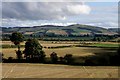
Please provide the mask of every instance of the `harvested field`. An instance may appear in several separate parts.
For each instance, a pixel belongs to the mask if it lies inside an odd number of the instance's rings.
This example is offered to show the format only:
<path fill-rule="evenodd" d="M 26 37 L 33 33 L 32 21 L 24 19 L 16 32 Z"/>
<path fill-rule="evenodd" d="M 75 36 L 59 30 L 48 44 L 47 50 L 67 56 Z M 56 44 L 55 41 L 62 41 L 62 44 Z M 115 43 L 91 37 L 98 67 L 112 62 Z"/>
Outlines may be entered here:
<path fill-rule="evenodd" d="M 106 51 L 107 53 L 107 50 L 102 50 L 101 48 L 97 48 L 85 47 L 72 47 L 68 48 L 61 48 L 53 49 L 49 49 L 43 48 L 43 49 L 48 57 L 52 52 L 56 52 L 58 55 L 59 56 L 64 56 L 66 54 L 73 54 L 75 56 L 82 56 L 95 55 L 92 53 L 105 52 Z M 15 50 L 17 50 L 17 48 L 5 48 L 7 49 L 2 49 L 2 53 L 3 53 L 5 58 L 10 57 L 10 56 L 15 58 L 16 55 Z M 22 52 L 24 49 L 25 48 L 21 48 Z"/>
<path fill-rule="evenodd" d="M 3 63 L 2 66 L 3 66 L 2 69 L 2 77 L 5 78 L 118 78 L 118 67 L 106 66 L 92 66 L 94 67 L 88 66 L 75 66 L 61 65 L 45 64 L 29 64 L 25 63 L 27 64 L 21 63 L 23 64 L 15 63 Z"/>
<path fill-rule="evenodd" d="M 44 47 L 50 47 L 63 46 L 73 45 L 77 45 L 81 42 L 70 42 L 62 41 L 64 42 L 51 41 L 40 41 L 40 44 Z M 12 42 L 8 41 L 4 41 L 0 44 L 3 45 L 14 45 Z M 22 42 L 21 45 L 25 45 L 25 42 Z"/>
<path fill-rule="evenodd" d="M 55 45 L 60 44 L 74 44 L 87 43 L 96 43 L 109 44 L 119 44 L 116 42 L 102 42 L 88 41 L 39 41 L 40 43 L 44 45 L 45 44 L 55 44 L 53 45 L 57 44 Z M 10 41 L 0 41 L 0 44 L 4 45 L 8 45 L 6 44 L 11 45 L 15 45 Z M 20 44 L 22 45 L 26 44 L 25 43 L 25 41 Z"/>
<path fill-rule="evenodd" d="M 48 49 L 48 48 L 49 47 L 64 46 L 71 46 L 75 45 L 84 44 L 84 42 L 74 41 L 62 41 L 58 42 L 54 41 L 40 41 L 40 42 L 43 47 L 47 47 L 47 48 L 44 48 L 43 49 L 48 57 L 50 53 L 51 54 L 52 52 L 56 52 L 58 55 L 59 56 L 64 56 L 66 54 L 73 54 L 75 56 L 83 56 L 94 55 L 94 53 L 113 52 L 110 50 L 106 50 L 102 48 L 92 47 L 70 47 L 62 48 L 58 48 L 54 49 L 56 48 Z M 10 56 L 15 58 L 16 56 L 15 50 L 17 50 L 17 48 L 3 48 L 2 50 L 2 54 L 3 53 L 5 58 L 10 57 Z M 101 46 L 105 47 L 103 46 L 108 47 L 106 46 L 110 47 L 108 46 L 113 46 L 113 47 L 117 45 L 114 45 L 118 43 L 116 43 L 104 42 L 103 44 L 103 42 L 95 44 L 97 42 L 93 42 L 95 43 L 91 42 L 87 42 L 85 43 L 94 43 L 90 45 L 94 45 L 92 46 L 96 45 L 94 46 L 98 45 L 96 46 Z M 8 41 L 4 41 L 3 40 L 2 45 L 14 45 L 12 42 Z M 24 47 L 22 47 L 21 49 L 23 52 L 24 48 Z M 26 43 L 24 42 L 22 43 L 20 44 L 23 45 Z"/>

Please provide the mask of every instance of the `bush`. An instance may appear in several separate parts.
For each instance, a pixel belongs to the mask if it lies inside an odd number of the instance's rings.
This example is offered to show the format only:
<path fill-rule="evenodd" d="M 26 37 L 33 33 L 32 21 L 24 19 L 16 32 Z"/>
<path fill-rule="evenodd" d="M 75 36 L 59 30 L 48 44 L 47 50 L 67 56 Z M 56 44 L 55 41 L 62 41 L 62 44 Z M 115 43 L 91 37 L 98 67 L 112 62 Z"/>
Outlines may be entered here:
<path fill-rule="evenodd" d="M 65 63 L 70 64 L 74 63 L 73 62 L 73 55 L 71 54 L 67 54 L 64 56 L 65 62 Z"/>
<path fill-rule="evenodd" d="M 50 56 L 52 63 L 57 63 L 58 59 L 57 53 L 54 52 L 50 54 Z"/>
<path fill-rule="evenodd" d="M 64 58 L 63 57 L 59 57 L 60 61 L 60 63 L 64 63 Z"/>

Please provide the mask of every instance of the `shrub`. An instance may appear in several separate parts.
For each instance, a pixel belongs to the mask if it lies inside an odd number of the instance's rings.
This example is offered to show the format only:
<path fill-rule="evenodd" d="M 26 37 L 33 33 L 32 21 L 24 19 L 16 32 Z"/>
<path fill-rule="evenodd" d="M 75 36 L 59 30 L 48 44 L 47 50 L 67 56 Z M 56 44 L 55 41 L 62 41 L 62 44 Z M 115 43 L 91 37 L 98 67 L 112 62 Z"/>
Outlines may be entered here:
<path fill-rule="evenodd" d="M 73 55 L 71 54 L 67 54 L 64 56 L 65 62 L 65 63 L 70 64 L 74 63 L 73 62 Z"/>
<path fill-rule="evenodd" d="M 61 63 L 64 63 L 64 58 L 63 57 L 59 57 Z"/>
<path fill-rule="evenodd" d="M 52 63 L 56 63 L 58 60 L 58 58 L 57 53 L 54 52 L 50 54 L 50 56 Z"/>

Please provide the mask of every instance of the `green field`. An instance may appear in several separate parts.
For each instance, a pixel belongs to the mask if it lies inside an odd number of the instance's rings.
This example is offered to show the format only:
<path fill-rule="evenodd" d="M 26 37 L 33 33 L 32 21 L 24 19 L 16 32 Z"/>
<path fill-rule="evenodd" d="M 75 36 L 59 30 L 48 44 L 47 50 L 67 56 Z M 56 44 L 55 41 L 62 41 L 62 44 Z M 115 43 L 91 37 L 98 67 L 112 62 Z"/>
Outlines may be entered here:
<path fill-rule="evenodd" d="M 115 48 L 119 47 L 119 44 L 108 44 L 99 43 L 90 45 L 91 46 L 101 47 L 106 48 Z"/>

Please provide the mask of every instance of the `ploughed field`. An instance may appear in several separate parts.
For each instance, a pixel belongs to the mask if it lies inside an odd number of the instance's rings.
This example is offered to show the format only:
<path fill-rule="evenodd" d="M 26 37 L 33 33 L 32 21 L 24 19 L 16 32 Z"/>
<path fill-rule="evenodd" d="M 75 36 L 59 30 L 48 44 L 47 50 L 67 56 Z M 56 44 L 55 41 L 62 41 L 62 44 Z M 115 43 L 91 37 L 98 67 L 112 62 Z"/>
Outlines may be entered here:
<path fill-rule="evenodd" d="M 2 66 L 2 77 L 5 78 L 118 78 L 118 67 L 110 66 L 91 66 L 93 67 L 89 66 L 73 66 L 65 65 L 43 64 L 36 64 L 20 63 L 3 63 Z"/>

